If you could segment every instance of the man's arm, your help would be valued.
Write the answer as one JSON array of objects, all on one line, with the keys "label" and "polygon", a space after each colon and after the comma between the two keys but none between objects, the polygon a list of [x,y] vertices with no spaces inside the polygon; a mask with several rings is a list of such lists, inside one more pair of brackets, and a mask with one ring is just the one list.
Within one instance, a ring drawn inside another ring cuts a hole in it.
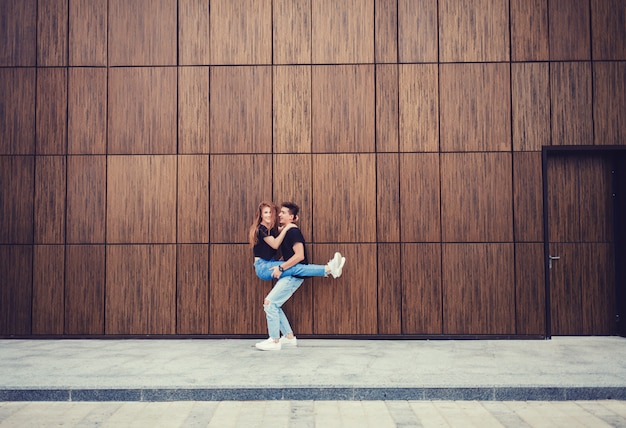
[{"label": "man's arm", "polygon": [[[293,246],[294,255],[290,258],[282,263],[280,266],[285,270],[299,263],[304,260],[304,245],[300,242],[296,242]],[[279,278],[282,272],[280,271],[279,266],[272,267],[272,276],[275,278]]]}]

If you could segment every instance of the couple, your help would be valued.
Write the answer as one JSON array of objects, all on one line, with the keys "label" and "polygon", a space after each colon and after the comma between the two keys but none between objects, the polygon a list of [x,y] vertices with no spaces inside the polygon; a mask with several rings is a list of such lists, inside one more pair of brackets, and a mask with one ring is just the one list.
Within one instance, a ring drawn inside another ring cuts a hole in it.
[{"label": "couple", "polygon": [[[263,304],[266,315],[269,336],[267,340],[257,343],[256,347],[261,350],[280,350],[284,346],[297,346],[297,340],[281,307],[298,289],[306,277],[318,276],[325,277],[330,274],[335,278],[341,276],[345,260],[340,253],[335,253],[334,257],[325,265],[309,265],[307,255],[304,238],[300,230],[295,223],[298,219],[299,207],[290,201],[282,204],[278,213],[280,234],[276,229],[276,216],[277,208],[273,203],[264,201],[259,204],[255,220],[250,228],[249,235],[250,244],[253,248],[255,272],[259,278],[264,280],[279,279],[265,299]],[[276,260],[277,251],[280,247],[282,255],[282,260]],[[283,337],[279,337],[282,330]]]}]

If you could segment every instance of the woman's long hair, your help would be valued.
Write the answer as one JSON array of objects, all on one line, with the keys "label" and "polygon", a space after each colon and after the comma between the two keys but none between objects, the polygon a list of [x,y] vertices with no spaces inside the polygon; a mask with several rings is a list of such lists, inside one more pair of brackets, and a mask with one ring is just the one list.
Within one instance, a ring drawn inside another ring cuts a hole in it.
[{"label": "woman's long hair", "polygon": [[273,202],[269,201],[262,201],[259,205],[254,219],[252,224],[249,230],[249,241],[250,247],[254,247],[258,242],[258,226],[262,221],[262,212],[264,208],[268,207],[272,210],[273,214],[273,222],[270,226],[270,230],[274,228],[276,222],[277,212],[277,207]]}]

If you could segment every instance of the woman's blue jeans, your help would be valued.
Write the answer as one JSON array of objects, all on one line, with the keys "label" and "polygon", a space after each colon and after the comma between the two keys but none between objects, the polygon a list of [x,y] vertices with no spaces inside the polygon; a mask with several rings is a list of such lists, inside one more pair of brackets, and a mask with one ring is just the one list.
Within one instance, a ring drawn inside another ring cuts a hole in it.
[{"label": "woman's blue jeans", "polygon": [[284,336],[293,332],[288,320],[282,309],[282,305],[294,294],[305,279],[291,276],[280,277],[265,299],[264,305],[264,309],[266,316],[269,337],[275,339],[279,339],[281,330]]},{"label": "woman's blue jeans", "polygon": [[[326,277],[325,266],[321,265],[305,264],[297,264],[287,269],[281,274],[281,278],[288,276],[307,277]],[[275,279],[271,276],[272,272],[270,268],[281,265],[284,261],[269,260],[259,259],[255,259],[254,266],[256,274],[261,280],[270,280]]]}]

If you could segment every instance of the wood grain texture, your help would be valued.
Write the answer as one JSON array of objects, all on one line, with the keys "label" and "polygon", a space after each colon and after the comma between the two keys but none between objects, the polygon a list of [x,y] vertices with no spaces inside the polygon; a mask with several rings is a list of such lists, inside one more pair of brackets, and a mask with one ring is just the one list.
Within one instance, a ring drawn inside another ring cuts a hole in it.
[{"label": "wood grain texture", "polygon": [[374,65],[339,65],[335,66],[317,66],[312,69],[312,125],[313,133],[312,148],[314,153],[345,152],[373,152],[375,147],[375,88]]},{"label": "wood grain texture", "polygon": [[397,0],[375,0],[374,7],[375,18],[374,23],[375,46],[374,47],[374,61],[377,63],[394,63],[398,62],[398,39],[399,27],[398,4]]},{"label": "wood grain texture", "polygon": [[437,335],[443,333],[443,319],[444,309],[443,304],[441,271],[442,273],[441,246],[438,242],[437,244],[402,244],[402,330],[403,334],[428,334]]},{"label": "wood grain texture", "polygon": [[109,0],[108,59],[110,66],[177,65],[177,0],[152,0],[147,8],[144,0]]},{"label": "wood grain texture", "polygon": [[109,68],[108,123],[108,154],[176,154],[176,128],[177,112],[176,95],[177,85],[176,68],[143,67],[145,68]]},{"label": "wood grain texture", "polygon": [[444,314],[443,321],[443,334],[515,334],[515,292],[514,251],[513,244],[443,244],[442,282]]},{"label": "wood grain texture", "polygon": [[416,63],[437,62],[439,58],[438,33],[438,5],[436,0],[398,0],[397,4],[398,12],[398,57],[400,63]]},{"label": "wood grain texture", "polygon": [[175,334],[176,330],[176,245],[107,245],[106,250],[105,333],[111,335],[146,335]]},{"label": "wood grain texture", "polygon": [[[300,220],[299,225],[306,240],[313,238],[312,228],[313,224],[313,213],[312,160],[310,155],[295,154],[293,155],[274,155],[273,160],[273,196],[272,200],[278,205],[290,201],[296,203],[300,208],[299,218]],[[262,185],[263,188],[267,189],[267,185]],[[251,212],[248,208],[247,212]]]},{"label": "wood grain texture", "polygon": [[549,145],[551,134],[550,111],[550,94],[549,63],[513,63],[511,67],[512,84],[511,89],[512,120],[513,136],[513,150],[518,151],[539,151],[543,145]]},{"label": "wood grain texture", "polygon": [[275,66],[273,70],[273,143],[274,152],[281,153],[311,153],[312,130],[311,117],[311,68],[307,66]]},{"label": "wood grain texture", "polygon": [[177,245],[177,276],[176,299],[177,314],[176,323],[176,334],[209,334],[209,245]]},{"label": "wood grain texture", "polygon": [[196,154],[209,153],[209,96],[210,92],[209,83],[209,67],[178,67],[178,154]]},{"label": "wood grain texture", "polygon": [[616,288],[615,277],[615,250],[613,244],[601,243],[589,243],[582,245],[580,249],[582,270],[581,275],[582,301],[582,330],[579,334],[588,335],[617,335],[617,328],[615,314]]},{"label": "wood grain texture", "polygon": [[516,335],[546,335],[546,311],[544,265],[544,249],[542,243],[515,243],[515,273]]},{"label": "wood grain texture", "polygon": [[311,64],[311,0],[273,0],[273,7],[272,27],[273,31],[273,64]]},{"label": "wood grain texture", "polygon": [[71,0],[69,6],[69,66],[107,66],[107,38],[108,16],[108,0],[75,1]]},{"label": "wood grain texture", "polygon": [[37,72],[36,120],[36,148],[37,154],[47,155],[67,153],[67,110],[68,104],[67,77],[68,73],[66,68],[39,68]]},{"label": "wood grain texture", "polygon": [[484,63],[482,64],[446,64],[440,66],[440,148],[441,152],[466,151],[511,151],[511,138],[510,65],[502,63]]},{"label": "wood grain texture", "polygon": [[510,0],[511,30],[511,57],[512,61],[545,61],[549,59],[548,9],[548,0]]},{"label": "wood grain texture", "polygon": [[104,317],[105,313],[105,280],[106,276],[105,261],[105,245],[67,245],[66,250],[65,295],[65,323],[64,334],[69,335],[101,335],[105,333]]},{"label": "wood grain texture", "polygon": [[439,154],[423,154],[406,153],[400,155],[400,212],[401,242],[440,242],[442,237],[441,232],[441,183]]},{"label": "wood grain texture", "polygon": [[209,0],[179,0],[178,5],[178,65],[202,65],[210,63],[209,14]]},{"label": "wood grain texture", "polygon": [[106,207],[106,180],[107,176],[106,169],[106,156],[69,156],[67,162],[67,218],[66,222],[67,228],[66,239],[67,243],[83,244],[88,243],[105,243]]},{"label": "wood grain texture", "polygon": [[0,46],[0,67],[15,67],[24,66],[28,67],[36,65],[37,57],[37,0],[5,0],[0,3],[0,20],[3,24],[2,30],[4,42]]},{"label": "wood grain texture", "polygon": [[543,216],[542,161],[540,152],[517,152],[513,154],[513,184],[514,222],[514,236],[515,242],[543,242]]},{"label": "wood grain texture", "polygon": [[593,97],[594,145],[621,145],[626,141],[626,107],[626,62],[593,62]]},{"label": "wood grain texture", "polygon": [[[374,155],[366,154],[340,154],[336,155],[313,155],[313,228],[316,242],[357,242],[361,243],[376,242],[376,171]],[[335,213],[341,213],[342,218],[351,219],[347,222],[340,222]]]},{"label": "wood grain texture", "polygon": [[589,60],[591,55],[590,36],[590,0],[548,0],[549,20],[549,38],[550,60],[557,61]]},{"label": "wood grain texture", "polygon": [[383,335],[388,334],[393,334],[395,335],[404,333],[402,323],[406,316],[411,316],[411,310],[409,306],[403,304],[403,289],[407,284],[402,283],[402,278],[401,267],[403,266],[401,252],[401,248],[400,244],[377,244],[377,253],[378,257],[377,262],[377,324],[378,322],[377,334]]},{"label": "wood grain texture", "polygon": [[210,72],[211,98],[210,105],[210,153],[270,153],[272,146],[272,71],[270,67],[256,66],[246,67],[211,67]]},{"label": "wood grain texture", "polygon": [[626,22],[626,3],[620,0],[591,0],[591,10],[592,50],[592,58],[595,60],[626,60],[626,27],[623,22]]},{"label": "wood grain texture", "polygon": [[270,64],[272,60],[272,9],[271,0],[210,0],[210,52],[211,64],[225,64],[229,65],[242,64]]},{"label": "wood grain texture", "polygon": [[548,236],[550,242],[580,242],[580,228],[579,195],[578,189],[580,177],[576,160],[565,156],[549,157],[547,167],[547,184]]},{"label": "wood grain texture", "polygon": [[36,126],[35,119],[36,103],[35,99],[36,89],[36,68],[0,68],[0,102],[11,107],[4,110],[4,114],[0,115],[0,155],[35,154],[35,144]]},{"label": "wood grain texture", "polygon": [[400,236],[401,230],[404,224],[401,213],[404,213],[401,206],[401,176],[404,180],[400,166],[400,156],[396,153],[376,154],[376,171],[377,175],[376,180],[376,210],[377,214],[376,219],[377,226],[376,233],[377,242],[400,242]]},{"label": "wood grain texture", "polygon": [[460,2],[456,0],[440,0],[438,4],[439,22],[439,49],[441,62],[478,62],[509,61],[509,3],[498,0],[477,0],[470,2]]},{"label": "wood grain texture", "polygon": [[183,156],[177,156],[178,161],[177,200],[177,243],[204,243],[209,241],[209,157],[205,155]]},{"label": "wood grain texture", "polygon": [[613,158],[606,156],[587,156],[577,159],[577,167],[579,171],[579,200],[578,204],[580,216],[580,238],[582,242],[614,242],[614,227],[613,208],[614,202],[613,175]]},{"label": "wood grain texture", "polygon": [[9,335],[31,335],[32,320],[31,316],[32,310],[33,276],[33,245],[0,245],[0,334]]},{"label": "wood grain texture", "polygon": [[34,211],[34,237],[35,243],[48,244],[64,244],[66,237],[66,187],[67,183],[66,172],[66,158],[61,156],[37,156],[35,167],[35,188]]},{"label": "wood grain texture", "polygon": [[64,331],[64,303],[65,297],[64,293],[65,283],[65,247],[61,245],[34,245],[33,280],[32,323],[32,335],[61,335]]},{"label": "wood grain texture", "polygon": [[438,68],[437,64],[401,64],[400,69],[399,85],[400,133],[400,152],[437,152],[439,148],[439,92],[438,87],[439,83]]},{"label": "wood grain texture", "polygon": [[0,216],[2,220],[0,227],[0,244],[32,244],[34,235],[33,217],[34,213],[35,178],[35,164],[34,157],[28,156],[0,156],[0,195]]},{"label": "wood grain texture", "polygon": [[376,85],[376,123],[375,127],[376,137],[375,146],[377,152],[397,152],[399,148],[399,112],[400,108],[399,101],[399,76],[398,66],[393,64],[376,65],[375,69]]},{"label": "wood grain texture", "polygon": [[68,28],[69,0],[38,0],[37,17],[37,66],[68,66]]},{"label": "wood grain texture", "polygon": [[317,64],[338,64],[361,63],[373,63],[374,57],[374,0],[346,0],[342,1],[328,0],[311,0],[312,4],[312,63]]},{"label": "wood grain texture", "polygon": [[582,260],[580,252],[581,248],[580,244],[566,243],[554,243],[550,242],[550,255],[560,257],[560,259],[553,262],[553,266],[550,270],[550,311],[551,333],[556,336],[582,334],[582,292],[580,280]]},{"label": "wood grain texture", "polygon": [[68,84],[68,154],[106,154],[107,144],[107,70],[103,68],[76,68],[69,68]]},{"label": "wood grain texture", "polygon": [[511,155],[502,153],[475,153],[461,154],[441,154],[441,172],[442,182],[441,186],[442,238],[443,242],[513,242],[512,195],[512,170]]},{"label": "wood grain texture", "polygon": [[176,243],[176,156],[109,156],[108,160],[107,173],[107,243]]}]

